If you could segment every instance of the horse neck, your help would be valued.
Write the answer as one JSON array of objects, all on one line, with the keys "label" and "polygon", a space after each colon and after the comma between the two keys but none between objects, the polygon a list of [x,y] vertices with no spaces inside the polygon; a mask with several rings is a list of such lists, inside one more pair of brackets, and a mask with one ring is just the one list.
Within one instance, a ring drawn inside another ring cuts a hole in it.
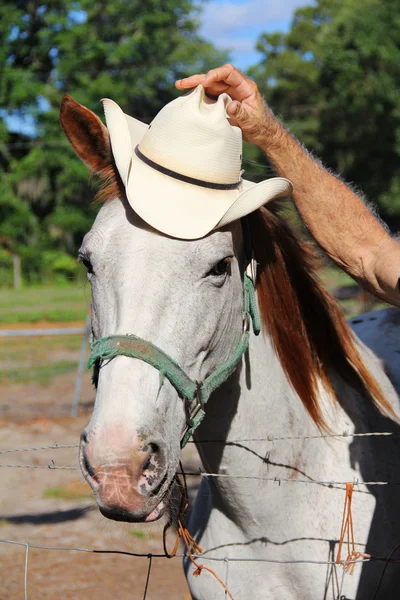
[{"label": "horse neck", "polygon": [[[296,477],[308,470],[315,461],[315,457],[309,455],[308,446],[303,440],[287,440],[277,443],[269,442],[268,438],[305,436],[318,434],[318,430],[288,381],[268,337],[261,334],[258,338],[252,335],[248,353],[243,360],[241,369],[213,394],[207,407],[207,414],[195,437],[201,458],[206,471],[225,475],[281,477]],[[270,489],[263,481],[238,479],[226,477],[210,479],[214,503],[223,504],[231,512],[234,497],[241,507],[235,515],[254,519],[256,498],[268,494]]]},{"label": "horse neck", "polygon": [[229,447],[238,440],[257,439],[267,441],[269,437],[307,435],[307,430],[315,433],[317,429],[287,379],[277,356],[267,336],[261,334],[257,337],[251,336],[249,349],[244,358],[240,369],[222,386],[212,396],[207,407],[207,414],[195,437],[204,464],[210,469],[217,470],[221,468],[222,443],[214,444],[206,443],[202,444],[199,440],[219,440],[229,443]]}]

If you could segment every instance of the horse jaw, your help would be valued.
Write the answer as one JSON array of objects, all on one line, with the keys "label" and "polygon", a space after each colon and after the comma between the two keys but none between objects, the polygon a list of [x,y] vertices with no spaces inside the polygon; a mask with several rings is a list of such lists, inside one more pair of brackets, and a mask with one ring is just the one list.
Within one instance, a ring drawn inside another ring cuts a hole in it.
[{"label": "horse jaw", "polygon": [[[80,252],[90,260],[93,272],[89,277],[92,288],[92,309],[93,329],[95,338],[117,334],[134,334],[158,346],[180,365],[192,379],[201,381],[231,355],[241,335],[242,315],[242,289],[240,259],[242,241],[239,223],[195,241],[178,240],[161,235],[151,230],[119,199],[103,206],[90,232],[86,235]],[[95,406],[91,420],[82,437],[81,450],[81,463],[84,474],[94,491],[100,509],[105,516],[119,520],[147,521],[159,518],[165,510],[180,456],[180,442],[186,421],[186,407],[167,379],[162,380],[157,370],[142,361],[120,356],[110,361],[104,361],[100,370]],[[213,267],[227,257],[232,257],[228,275],[221,277],[209,276]]]}]

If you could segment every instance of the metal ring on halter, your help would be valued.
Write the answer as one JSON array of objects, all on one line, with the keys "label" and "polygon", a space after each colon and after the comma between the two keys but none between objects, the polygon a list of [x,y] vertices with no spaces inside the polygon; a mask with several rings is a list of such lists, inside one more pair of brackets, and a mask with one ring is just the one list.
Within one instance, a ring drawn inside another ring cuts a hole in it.
[{"label": "metal ring on halter", "polygon": [[243,317],[243,332],[245,333],[249,331],[250,329],[250,317],[248,313],[245,313]]}]

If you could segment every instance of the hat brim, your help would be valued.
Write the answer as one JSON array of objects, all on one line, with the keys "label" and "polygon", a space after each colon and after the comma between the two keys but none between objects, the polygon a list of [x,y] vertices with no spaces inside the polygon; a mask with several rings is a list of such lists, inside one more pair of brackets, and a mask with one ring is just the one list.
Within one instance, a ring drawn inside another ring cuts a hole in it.
[{"label": "hat brim", "polygon": [[136,156],[134,149],[140,142],[148,126],[135,119],[124,114],[120,107],[111,100],[104,98],[103,102],[108,130],[110,135],[112,151],[117,167],[125,187],[127,199],[134,211],[146,222],[160,232],[180,239],[195,239],[203,237],[213,230],[228,224],[256,210],[271,200],[290,197],[292,190],[291,182],[284,178],[272,178],[257,184],[243,180],[237,190],[216,190],[180,181],[154,169]]}]

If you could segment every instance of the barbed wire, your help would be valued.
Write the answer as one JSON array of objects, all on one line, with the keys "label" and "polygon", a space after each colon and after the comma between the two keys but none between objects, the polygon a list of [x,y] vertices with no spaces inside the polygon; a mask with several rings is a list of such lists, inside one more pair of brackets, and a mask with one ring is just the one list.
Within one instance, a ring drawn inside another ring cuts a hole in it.
[{"label": "barbed wire", "polygon": [[[110,554],[131,556],[135,558],[147,558],[149,562],[143,596],[143,600],[146,599],[149,584],[153,558],[165,558],[169,560],[172,558],[183,558],[187,557],[187,553],[177,553],[172,556],[168,556],[164,553],[141,553],[112,549],[98,549],[68,546],[52,546],[32,543],[25,541],[10,540],[5,538],[0,538],[0,543],[22,546],[26,549],[25,553],[24,570],[24,600],[28,600],[28,581],[29,549],[39,549],[53,551],[71,551],[98,554]],[[206,556],[207,551],[197,555],[192,555],[194,561],[201,559],[202,561],[223,562],[226,564],[226,568],[225,579],[228,580],[228,573],[229,563],[242,562],[287,565],[300,564],[304,565],[309,564],[323,566],[329,566],[334,568],[341,567],[343,568],[342,579],[342,587],[346,571],[343,567],[347,567],[353,564],[362,566],[366,564],[377,562],[385,562],[385,570],[388,564],[400,564],[400,561],[392,558],[393,551],[389,557],[373,557],[342,561],[339,563],[333,560],[297,559],[286,560],[257,557],[234,557],[226,556],[222,557]],[[336,544],[339,540],[333,540]]]},{"label": "barbed wire", "polygon": [[15,464],[0,464],[0,468],[22,468],[33,469],[56,470],[63,470],[80,471],[80,467],[58,466],[54,464],[42,465],[35,465]]},{"label": "barbed wire", "polygon": [[[297,483],[321,485],[327,487],[345,486],[338,489],[345,489],[347,481],[314,480],[313,478],[308,479],[273,477],[242,475],[236,475],[225,473],[211,473],[200,471],[198,472],[177,472],[178,475],[193,476],[198,476],[208,478],[218,478],[241,479],[245,480],[250,479],[264,481],[274,482],[279,484],[284,483]],[[400,482],[394,481],[393,482],[387,481],[360,481],[357,479],[353,479],[353,486],[376,486],[391,485],[396,486],[400,485]]]},{"label": "barbed wire", "polygon": [[197,444],[202,443],[223,443],[227,444],[238,443],[263,442],[288,441],[293,440],[309,440],[333,438],[363,437],[384,436],[399,436],[400,432],[377,432],[355,433],[350,433],[346,431],[340,433],[323,434],[304,436],[283,436],[279,437],[267,436],[263,438],[253,438],[233,440],[191,440],[187,443]]},{"label": "barbed wire", "polygon": [[[188,472],[178,471],[176,474],[194,477],[213,478],[223,478],[243,480],[253,480],[274,482],[280,485],[284,483],[295,483],[319,485],[326,487],[340,489],[345,489],[347,481],[321,480],[292,478],[272,477],[222,473],[212,473],[199,470],[199,472]],[[80,471],[80,467],[59,466],[52,463],[46,465],[9,464],[0,464],[0,468],[38,469],[45,470],[59,470]],[[387,485],[400,486],[400,481],[360,481],[354,478],[353,483],[354,486],[382,486]],[[360,491],[355,488],[355,492]]]},{"label": "barbed wire", "polygon": [[0,450],[0,454],[4,454],[9,453],[18,452],[37,451],[51,449],[58,449],[75,448],[79,447],[79,444],[57,444],[56,441],[53,445],[49,446],[31,447],[27,447],[7,449]]},{"label": "barbed wire", "polygon": [[[277,564],[304,564],[329,565],[356,564],[379,561],[387,561],[387,558],[379,557],[364,558],[362,559],[337,562],[333,560],[298,559],[287,560],[264,558],[251,556],[237,557],[223,557],[207,556],[206,551],[201,554],[192,556],[197,559],[206,560],[217,562],[223,562],[228,560],[231,562],[257,562]],[[164,553],[141,553],[112,549],[97,549],[80,547],[56,546],[51,546],[23,541],[11,540],[0,537],[0,543],[5,543],[23,546],[33,549],[39,549],[55,551],[73,551],[98,554],[117,554],[131,556],[135,558],[165,558],[169,559],[174,558],[185,558],[187,553],[177,553],[172,556],[168,556]],[[400,561],[395,560],[394,563],[400,564]]]},{"label": "barbed wire", "polygon": [[[260,442],[271,442],[297,440],[311,440],[335,438],[351,438],[356,437],[360,438],[369,437],[378,437],[399,436],[400,432],[376,432],[354,433],[344,431],[340,433],[319,434],[306,436],[286,436],[276,437],[268,435],[262,438],[247,438],[230,440],[216,439],[211,439],[189,440],[190,444],[213,443],[221,443],[226,444]],[[36,447],[23,447],[0,450],[0,454],[31,451],[50,450],[74,448],[79,448],[79,444],[59,444],[55,442],[51,445]]]}]

